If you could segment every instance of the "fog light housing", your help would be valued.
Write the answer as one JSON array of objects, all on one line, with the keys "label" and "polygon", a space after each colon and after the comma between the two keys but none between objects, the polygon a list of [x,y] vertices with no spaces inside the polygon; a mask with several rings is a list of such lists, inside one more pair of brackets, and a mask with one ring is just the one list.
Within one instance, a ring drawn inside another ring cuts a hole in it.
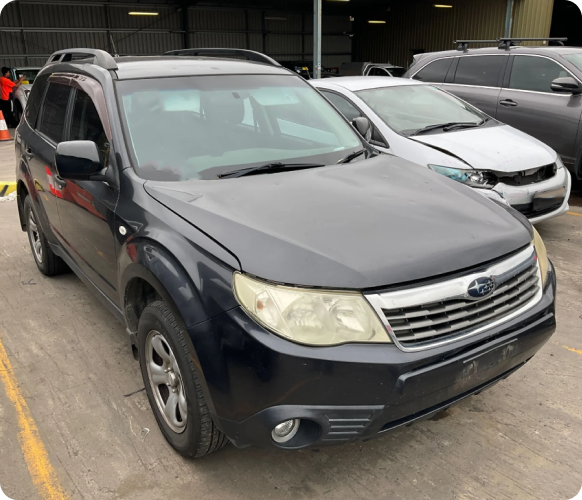
[{"label": "fog light housing", "polygon": [[285,443],[291,440],[297,433],[299,429],[300,423],[300,419],[291,419],[283,422],[274,427],[272,431],[272,438],[275,442],[280,443]]}]

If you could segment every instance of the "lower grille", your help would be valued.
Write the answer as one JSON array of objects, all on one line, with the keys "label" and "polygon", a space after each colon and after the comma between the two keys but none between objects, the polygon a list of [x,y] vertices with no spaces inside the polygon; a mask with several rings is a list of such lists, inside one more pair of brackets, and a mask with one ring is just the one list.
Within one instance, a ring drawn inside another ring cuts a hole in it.
[{"label": "lower grille", "polygon": [[[377,295],[373,300],[368,296],[371,303],[382,312],[392,332],[393,339],[403,348],[427,348],[446,340],[451,340],[474,333],[505,319],[539,300],[541,293],[541,281],[538,264],[533,246],[517,255],[480,273],[472,273],[460,278],[422,287]],[[480,278],[490,278],[495,285],[494,291],[481,299],[473,299],[468,291],[472,282]]]}]

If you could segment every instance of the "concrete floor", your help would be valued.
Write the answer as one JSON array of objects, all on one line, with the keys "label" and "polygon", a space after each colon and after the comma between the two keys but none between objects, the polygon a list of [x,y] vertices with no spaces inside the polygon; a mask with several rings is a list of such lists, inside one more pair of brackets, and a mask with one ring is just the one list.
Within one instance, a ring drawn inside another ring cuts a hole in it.
[{"label": "concrete floor", "polygon": [[[16,202],[0,202],[0,337],[24,397],[62,488],[71,499],[130,499],[151,500],[163,498],[254,499],[264,498],[463,499],[515,499],[564,500],[574,497],[582,485],[582,207],[572,207],[572,213],[538,226],[558,273],[558,332],[533,360],[507,380],[436,417],[369,442],[294,452],[255,448],[237,450],[231,445],[201,461],[188,461],[175,454],[159,432],[144,392],[123,396],[143,387],[139,367],[131,356],[123,329],[73,274],[45,279],[34,265],[26,235],[19,230]],[[38,493],[25,462],[15,407],[0,385],[0,487],[14,500],[51,498]],[[579,187],[572,200],[582,206]]]}]

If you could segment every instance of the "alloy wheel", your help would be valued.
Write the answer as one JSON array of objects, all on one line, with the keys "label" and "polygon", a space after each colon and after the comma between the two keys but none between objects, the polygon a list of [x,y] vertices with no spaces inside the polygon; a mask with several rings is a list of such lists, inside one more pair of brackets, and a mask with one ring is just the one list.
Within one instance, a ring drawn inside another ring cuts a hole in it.
[{"label": "alloy wheel", "polygon": [[33,251],[37,260],[39,264],[42,264],[43,260],[42,244],[34,212],[30,209],[28,224],[28,231]]},{"label": "alloy wheel", "polygon": [[183,381],[179,367],[171,348],[166,340],[158,331],[152,330],[148,335],[145,342],[148,379],[158,408],[166,423],[174,432],[181,433],[185,430],[187,422],[187,400]]}]

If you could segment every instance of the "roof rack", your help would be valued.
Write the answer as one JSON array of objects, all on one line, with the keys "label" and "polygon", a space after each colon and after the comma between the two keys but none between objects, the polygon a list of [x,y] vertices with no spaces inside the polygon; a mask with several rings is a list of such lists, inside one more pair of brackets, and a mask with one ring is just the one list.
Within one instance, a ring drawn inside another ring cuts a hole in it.
[{"label": "roof rack", "polygon": [[499,38],[495,40],[459,40],[452,42],[457,45],[457,50],[467,52],[469,44],[480,43],[498,44],[498,49],[510,50],[511,47],[518,46],[521,42],[534,41],[544,41],[548,42],[548,46],[563,46],[568,39],[566,38],[507,38]]},{"label": "roof rack", "polygon": [[512,46],[518,46],[521,42],[534,41],[543,41],[548,42],[548,46],[554,45],[557,46],[563,46],[565,41],[566,43],[568,38],[498,38],[499,45],[499,49],[510,50]]},{"label": "roof rack", "polygon": [[453,42],[454,44],[458,44],[457,46],[457,50],[465,52],[467,52],[469,43],[470,44],[477,43],[492,43],[490,44],[498,43],[498,40],[458,40]]},{"label": "roof rack", "polygon": [[49,58],[45,65],[60,62],[69,62],[82,63],[91,61],[94,64],[106,70],[117,70],[118,68],[117,64],[112,56],[107,52],[99,49],[81,48],[75,49],[66,49],[54,52]]},{"label": "roof rack", "polygon": [[206,55],[217,56],[230,56],[243,57],[248,60],[276,66],[281,66],[278,62],[266,55],[258,52],[244,49],[222,48],[192,48],[188,49],[175,50],[164,53],[164,55],[187,56],[202,56]]}]

